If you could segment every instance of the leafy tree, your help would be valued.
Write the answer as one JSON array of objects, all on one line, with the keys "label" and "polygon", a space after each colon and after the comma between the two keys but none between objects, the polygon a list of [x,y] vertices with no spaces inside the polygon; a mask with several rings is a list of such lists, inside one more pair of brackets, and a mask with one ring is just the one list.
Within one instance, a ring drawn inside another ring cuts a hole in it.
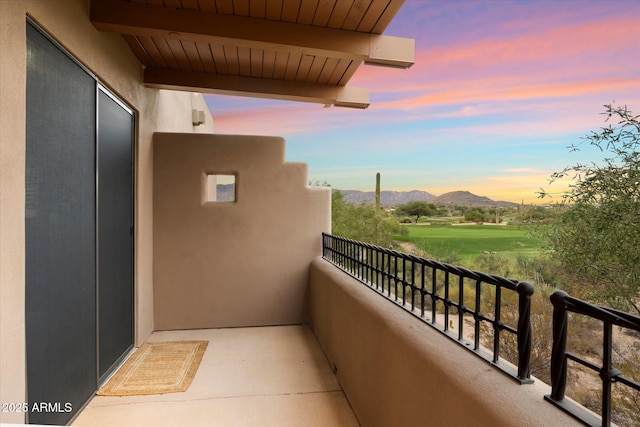
[{"label": "leafy tree", "polygon": [[556,211],[556,206],[525,206],[523,203],[518,209],[513,218],[510,224],[537,224],[551,221],[555,215]]},{"label": "leafy tree", "polygon": [[375,207],[364,203],[358,205],[346,202],[343,193],[337,190],[332,192],[332,234],[385,247],[391,247],[392,243],[392,236],[395,234],[401,234],[406,231],[392,218],[384,211],[376,212]]},{"label": "leafy tree", "polygon": [[486,216],[484,212],[481,208],[475,207],[471,207],[467,209],[466,209],[464,213],[464,218],[466,221],[473,222],[484,222],[486,218]]},{"label": "leafy tree", "polygon": [[414,200],[407,203],[403,205],[397,206],[396,213],[399,215],[404,215],[408,216],[415,217],[415,222],[416,224],[421,216],[431,216],[436,214],[437,210],[435,206],[424,201],[418,201]]},{"label": "leafy tree", "polygon": [[[578,144],[570,148],[578,152],[581,145],[586,144],[596,147],[607,156],[601,163],[582,164],[578,163],[552,175],[550,182],[567,177],[575,179],[563,196],[564,208],[557,218],[544,231],[554,255],[562,264],[565,270],[581,289],[581,296],[625,310],[634,310],[640,313],[640,204],[640,116],[634,115],[625,107],[605,106],[606,126],[590,133]],[[540,196],[547,196],[543,189]]]},{"label": "leafy tree", "polygon": [[438,216],[442,217],[451,216],[451,212],[449,208],[441,205],[436,207],[437,213]]}]

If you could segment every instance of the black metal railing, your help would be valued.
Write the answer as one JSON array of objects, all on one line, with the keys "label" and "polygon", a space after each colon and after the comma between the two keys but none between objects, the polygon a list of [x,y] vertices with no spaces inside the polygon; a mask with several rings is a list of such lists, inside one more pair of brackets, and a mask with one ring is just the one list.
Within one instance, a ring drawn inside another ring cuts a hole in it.
[{"label": "black metal railing", "polygon": [[[530,359],[532,340],[532,329],[530,320],[532,285],[528,283],[479,272],[349,239],[323,233],[323,258],[327,260],[420,319],[429,324],[491,363],[521,383],[532,383],[530,375]],[[501,343],[505,349],[511,347],[515,353],[510,362],[501,357]],[[465,333],[465,320],[473,322],[473,332]],[[481,346],[481,337],[487,337],[482,342],[493,349],[488,350]],[[442,314],[442,322],[436,319]],[[451,331],[457,326],[457,334]],[[506,305],[510,310],[502,310]]]},{"label": "black metal railing", "polygon": [[[610,426],[612,413],[611,392],[613,383],[620,383],[636,391],[640,391],[640,383],[624,376],[613,366],[612,353],[614,325],[640,332],[640,317],[610,308],[594,305],[570,296],[566,292],[558,290],[553,293],[550,298],[554,308],[553,321],[553,345],[551,363],[551,379],[552,391],[545,399],[567,412],[587,425],[594,426]],[[602,365],[597,365],[588,360],[567,351],[567,331],[569,322],[568,316],[569,312],[585,315],[602,322],[603,326],[602,359]],[[602,393],[600,417],[578,404],[565,398],[565,391],[567,379],[567,369],[568,359],[576,362],[598,373],[602,383]]]}]

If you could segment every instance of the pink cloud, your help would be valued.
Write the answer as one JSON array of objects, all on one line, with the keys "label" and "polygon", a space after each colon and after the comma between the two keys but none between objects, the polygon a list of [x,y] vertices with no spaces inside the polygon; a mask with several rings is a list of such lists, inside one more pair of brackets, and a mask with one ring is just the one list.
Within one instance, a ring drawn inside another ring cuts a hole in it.
[{"label": "pink cloud", "polygon": [[264,135],[283,135],[305,133],[312,133],[324,130],[347,127],[356,123],[365,123],[370,116],[365,115],[365,111],[333,107],[327,110],[318,104],[284,103],[280,105],[236,110],[216,114],[215,98],[210,102],[216,133],[222,133]]},{"label": "pink cloud", "polygon": [[[576,13],[565,9],[551,15],[547,8],[531,8],[532,13],[516,20],[503,19],[489,37],[470,42],[433,46],[417,45],[416,63],[410,70],[393,70],[386,68],[362,66],[349,84],[371,88],[373,101],[371,107],[363,112],[336,108],[326,110],[315,104],[292,104],[228,111],[218,115],[213,107],[216,130],[222,133],[243,133],[277,135],[307,133],[377,122],[400,123],[429,119],[512,114],[515,110],[547,116],[545,120],[554,124],[548,128],[557,131],[586,125],[586,120],[598,112],[602,104],[620,98],[623,103],[640,98],[640,67],[636,58],[640,45],[640,19],[631,14],[614,16],[576,23]],[[572,114],[592,112],[579,122]],[[421,27],[415,31],[419,42],[424,33]],[[504,33],[510,34],[509,38],[496,36]],[[553,114],[563,114],[556,121]],[[589,4],[601,9],[603,5]],[[459,40],[471,40],[468,36]]]},{"label": "pink cloud", "polygon": [[[325,128],[322,122],[317,120],[310,120],[308,112],[300,111],[299,107],[291,106],[259,108],[248,107],[240,111],[225,112],[217,114],[215,108],[215,102],[212,102],[212,110],[215,132],[221,134],[233,134],[278,136],[301,133],[309,133]],[[320,110],[322,106],[315,106]]]},{"label": "pink cloud", "polygon": [[[448,47],[432,50],[425,50],[420,53],[419,59],[425,61],[431,59],[435,65],[443,65],[447,66],[458,63],[495,68],[515,63],[526,64],[530,63],[535,64],[542,62],[547,66],[552,65],[548,61],[559,60],[563,62],[567,59],[578,57],[588,58],[595,65],[599,64],[597,52],[605,56],[611,52],[629,49],[632,45],[637,47],[640,34],[640,20],[636,18],[625,18],[613,20],[592,22],[547,30],[543,32],[526,35],[510,39],[487,40],[452,49]],[[629,58],[630,63],[634,60]]]},{"label": "pink cloud", "polygon": [[439,91],[416,96],[410,98],[378,103],[374,108],[392,109],[390,108],[410,109],[428,106],[485,102],[495,102],[511,100],[529,100],[537,98],[552,98],[575,97],[592,93],[608,93],[612,91],[637,90],[640,85],[640,78],[636,79],[604,80],[570,83],[560,83],[540,84],[528,86],[505,86],[501,84],[502,78],[490,84],[489,80],[482,81],[478,86],[472,79],[457,86],[451,85],[440,87]]},{"label": "pink cloud", "polygon": [[[352,80],[352,84],[371,87],[373,92],[412,92],[426,89],[435,84],[451,81],[467,80],[471,75],[477,80],[482,76],[495,78],[501,75],[513,82],[517,79],[524,81],[572,80],[587,75],[617,73],[632,74],[639,69],[635,56],[640,48],[640,18],[626,17],[571,25],[549,29],[508,39],[496,38],[462,45],[429,47],[417,45],[416,65],[406,72],[362,66]],[[616,61],[607,61],[614,55]]]}]

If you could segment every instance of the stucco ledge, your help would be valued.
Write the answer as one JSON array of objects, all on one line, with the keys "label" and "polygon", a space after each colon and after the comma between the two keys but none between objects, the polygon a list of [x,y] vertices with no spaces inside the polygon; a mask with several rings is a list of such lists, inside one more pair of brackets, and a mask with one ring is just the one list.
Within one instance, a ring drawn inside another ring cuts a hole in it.
[{"label": "stucco ledge", "polygon": [[521,385],[431,327],[403,310],[321,258],[312,261],[309,279],[309,292],[312,327],[327,357],[334,368],[345,393],[361,425],[372,426],[405,425],[422,425],[428,420],[430,425],[523,426],[578,426],[582,424],[542,399],[551,389],[539,380],[529,385]]}]

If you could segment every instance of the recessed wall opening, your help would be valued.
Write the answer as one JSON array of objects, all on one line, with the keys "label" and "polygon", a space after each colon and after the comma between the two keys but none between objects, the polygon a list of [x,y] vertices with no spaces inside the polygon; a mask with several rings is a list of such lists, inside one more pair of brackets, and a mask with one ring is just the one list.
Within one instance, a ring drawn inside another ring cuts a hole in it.
[{"label": "recessed wall opening", "polygon": [[207,173],[204,180],[203,202],[208,203],[212,202],[219,203],[233,203],[237,201],[236,188],[236,175],[227,173],[215,173],[211,174]]}]

